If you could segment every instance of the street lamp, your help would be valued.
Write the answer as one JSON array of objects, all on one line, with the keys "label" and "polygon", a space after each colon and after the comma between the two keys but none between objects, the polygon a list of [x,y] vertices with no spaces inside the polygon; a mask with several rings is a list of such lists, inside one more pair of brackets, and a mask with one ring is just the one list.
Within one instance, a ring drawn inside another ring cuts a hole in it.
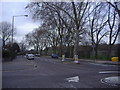
[{"label": "street lamp", "polygon": [[15,17],[19,17],[23,16],[28,17],[28,15],[15,15],[17,16],[13,16],[12,19],[12,45],[13,43],[13,37],[14,25],[14,19]]}]

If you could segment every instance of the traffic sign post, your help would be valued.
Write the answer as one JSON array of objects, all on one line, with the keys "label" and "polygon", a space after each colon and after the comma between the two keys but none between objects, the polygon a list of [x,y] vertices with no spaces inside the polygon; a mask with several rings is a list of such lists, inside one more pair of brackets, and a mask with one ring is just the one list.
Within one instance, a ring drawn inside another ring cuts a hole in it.
[{"label": "traffic sign post", "polygon": [[75,59],[75,61],[73,62],[78,63],[78,55],[74,55]]},{"label": "traffic sign post", "polygon": [[65,61],[65,55],[62,55],[62,61]]}]

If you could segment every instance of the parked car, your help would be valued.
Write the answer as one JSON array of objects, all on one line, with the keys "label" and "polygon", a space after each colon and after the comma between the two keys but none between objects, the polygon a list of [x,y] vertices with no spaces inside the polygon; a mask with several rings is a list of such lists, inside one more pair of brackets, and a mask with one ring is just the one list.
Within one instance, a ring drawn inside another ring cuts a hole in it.
[{"label": "parked car", "polygon": [[33,60],[34,59],[34,55],[32,54],[26,54],[26,58],[29,60]]},{"label": "parked car", "polygon": [[35,56],[40,57],[40,54],[35,54]]},{"label": "parked car", "polygon": [[53,58],[57,58],[58,60],[59,56],[56,54],[52,54],[51,57]]}]

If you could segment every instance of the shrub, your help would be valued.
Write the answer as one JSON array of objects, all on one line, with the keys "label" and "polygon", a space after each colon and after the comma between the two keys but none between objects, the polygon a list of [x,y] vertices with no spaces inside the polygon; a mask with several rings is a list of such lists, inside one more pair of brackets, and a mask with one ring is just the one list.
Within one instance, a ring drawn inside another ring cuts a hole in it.
[{"label": "shrub", "polygon": [[3,58],[9,58],[10,56],[10,52],[7,50],[3,50],[2,55]]},{"label": "shrub", "polygon": [[2,57],[4,61],[11,61],[16,57],[16,53],[8,50],[3,50],[2,53]]}]

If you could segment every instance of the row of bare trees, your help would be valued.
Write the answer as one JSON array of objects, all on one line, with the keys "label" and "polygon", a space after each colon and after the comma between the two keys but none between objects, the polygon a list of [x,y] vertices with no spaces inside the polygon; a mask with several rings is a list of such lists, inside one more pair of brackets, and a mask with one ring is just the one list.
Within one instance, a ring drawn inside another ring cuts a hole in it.
[{"label": "row of bare trees", "polygon": [[[50,47],[51,47],[54,53],[58,53],[61,55],[65,54],[67,48],[69,48],[69,52],[71,52],[70,48],[68,47],[74,47],[73,56],[76,55],[78,55],[78,47],[81,45],[92,45],[95,52],[95,56],[97,59],[98,55],[98,48],[101,43],[105,43],[109,44],[110,47],[109,52],[110,52],[111,52],[112,44],[113,46],[116,42],[117,38],[119,34],[119,10],[117,6],[118,3],[119,5],[119,2],[109,3],[111,2],[32,2],[26,6],[26,8],[32,15],[34,20],[38,20],[43,23],[42,24],[41,26],[37,28],[32,32],[27,34],[26,36],[26,40],[30,46],[33,46],[40,54],[43,50],[47,49],[46,50]],[[107,56],[110,57],[110,53]]]}]

